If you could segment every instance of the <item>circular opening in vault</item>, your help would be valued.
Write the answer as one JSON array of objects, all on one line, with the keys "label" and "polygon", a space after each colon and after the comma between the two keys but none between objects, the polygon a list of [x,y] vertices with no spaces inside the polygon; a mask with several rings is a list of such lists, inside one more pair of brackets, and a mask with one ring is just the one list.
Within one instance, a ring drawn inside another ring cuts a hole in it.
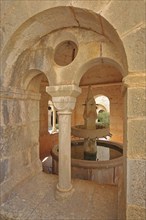
[{"label": "circular opening in vault", "polygon": [[68,40],[69,41],[65,41],[61,43],[56,47],[55,52],[54,59],[56,63],[57,64],[61,66],[65,66],[71,63],[75,58],[77,54],[78,48],[76,44],[72,41]]}]

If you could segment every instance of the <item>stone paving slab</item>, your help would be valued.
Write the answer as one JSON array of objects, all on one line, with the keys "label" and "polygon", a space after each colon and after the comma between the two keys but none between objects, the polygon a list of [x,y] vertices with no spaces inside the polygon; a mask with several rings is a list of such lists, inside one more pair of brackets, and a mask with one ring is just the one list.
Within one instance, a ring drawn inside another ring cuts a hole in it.
[{"label": "stone paving slab", "polygon": [[97,185],[96,183],[84,180],[74,179],[72,180],[75,191],[73,193],[70,197],[64,200],[55,200],[55,194],[56,186],[58,179],[57,175],[47,174],[42,172],[37,175],[27,180],[17,187],[17,188],[11,195],[8,201],[1,205],[1,212],[0,219],[23,220],[117,220],[117,187],[109,185]]}]

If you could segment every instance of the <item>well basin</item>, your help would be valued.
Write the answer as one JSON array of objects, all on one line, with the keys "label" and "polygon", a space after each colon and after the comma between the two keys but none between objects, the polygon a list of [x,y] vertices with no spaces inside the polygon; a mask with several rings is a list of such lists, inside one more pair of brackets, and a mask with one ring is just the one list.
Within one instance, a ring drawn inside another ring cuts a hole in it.
[{"label": "well basin", "polygon": [[[72,155],[71,164],[71,172],[72,178],[77,178],[87,180],[91,180],[96,182],[99,184],[111,184],[118,185],[119,180],[123,173],[123,148],[121,144],[109,141],[105,141],[99,140],[97,141],[97,145],[112,149],[113,152],[113,149],[116,153],[115,159],[111,159],[102,161],[93,161],[83,160],[84,156],[84,152],[83,145],[84,144],[83,140],[79,140],[77,141],[72,141],[71,148]],[[58,174],[58,152],[59,154],[58,145],[54,146],[51,153],[52,155],[52,169],[54,174]]]}]

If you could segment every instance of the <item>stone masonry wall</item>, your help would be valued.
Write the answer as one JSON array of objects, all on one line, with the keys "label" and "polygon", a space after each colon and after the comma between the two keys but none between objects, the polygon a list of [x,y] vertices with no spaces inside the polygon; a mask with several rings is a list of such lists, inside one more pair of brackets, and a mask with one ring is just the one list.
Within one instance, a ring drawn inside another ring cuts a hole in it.
[{"label": "stone masonry wall", "polygon": [[39,102],[40,96],[37,94],[27,94],[22,91],[15,91],[17,90],[9,92],[3,92],[3,95],[1,103],[1,126],[0,128],[1,132],[1,136],[0,171],[1,197],[2,201],[6,199],[9,192],[19,183],[29,176],[40,171],[41,170],[41,166],[39,158]]}]

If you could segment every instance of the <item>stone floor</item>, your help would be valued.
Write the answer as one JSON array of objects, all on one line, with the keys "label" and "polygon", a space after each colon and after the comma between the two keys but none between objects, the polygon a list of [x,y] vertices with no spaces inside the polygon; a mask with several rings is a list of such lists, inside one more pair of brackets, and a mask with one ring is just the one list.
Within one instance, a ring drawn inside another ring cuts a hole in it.
[{"label": "stone floor", "polygon": [[71,197],[64,200],[59,200],[59,201],[55,199],[55,190],[58,177],[56,175],[48,174],[41,172],[41,173],[27,180],[17,187],[17,188],[11,195],[9,199],[6,203],[2,204],[0,209],[1,213],[0,218],[2,220],[6,219],[23,220],[117,220],[117,187],[108,185],[97,185],[96,183],[88,181],[75,179],[73,181],[73,185],[75,190]]}]

